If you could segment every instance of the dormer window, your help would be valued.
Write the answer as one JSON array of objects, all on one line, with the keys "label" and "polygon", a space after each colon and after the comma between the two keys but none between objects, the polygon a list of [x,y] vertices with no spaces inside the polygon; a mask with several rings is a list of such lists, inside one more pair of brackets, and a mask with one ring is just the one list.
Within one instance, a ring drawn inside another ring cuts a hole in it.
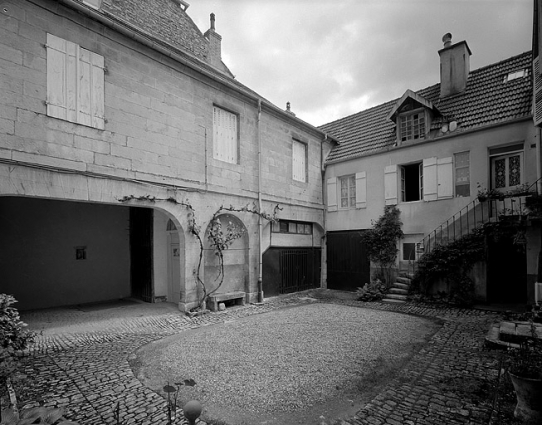
[{"label": "dormer window", "polygon": [[428,100],[408,89],[391,110],[387,118],[396,123],[396,146],[404,143],[413,142],[424,139],[429,131],[431,120],[434,116],[441,116],[441,114],[435,106]]},{"label": "dormer window", "polygon": [[421,110],[407,115],[399,115],[399,123],[400,139],[402,142],[410,140],[414,140],[421,139],[425,137],[425,111]]}]

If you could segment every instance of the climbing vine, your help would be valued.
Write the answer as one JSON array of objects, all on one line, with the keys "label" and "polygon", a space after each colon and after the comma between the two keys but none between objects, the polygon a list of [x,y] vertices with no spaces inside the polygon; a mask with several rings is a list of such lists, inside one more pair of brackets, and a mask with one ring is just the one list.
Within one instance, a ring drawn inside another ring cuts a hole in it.
[{"label": "climbing vine", "polygon": [[200,250],[198,264],[193,275],[197,284],[201,286],[203,294],[198,303],[197,309],[203,309],[206,304],[208,298],[218,290],[222,285],[225,277],[224,272],[224,251],[230,247],[236,240],[241,238],[246,234],[246,229],[231,221],[224,227],[220,219],[220,215],[227,212],[249,213],[259,216],[268,221],[273,222],[278,220],[277,215],[282,209],[278,204],[274,207],[272,213],[267,213],[259,210],[255,203],[241,207],[235,207],[231,204],[229,207],[221,206],[214,212],[208,226],[207,239],[211,248],[214,252],[218,259],[219,270],[217,275],[214,280],[217,284],[211,291],[209,288],[210,284],[205,282],[201,277],[201,267],[203,262],[204,248],[204,242],[201,227],[197,222],[195,210],[188,201],[179,201],[173,197],[163,198],[158,198],[150,195],[138,196],[130,195],[117,199],[121,202],[127,202],[132,200],[143,201],[154,203],[158,201],[171,203],[183,206],[188,210],[188,230],[198,241]]}]

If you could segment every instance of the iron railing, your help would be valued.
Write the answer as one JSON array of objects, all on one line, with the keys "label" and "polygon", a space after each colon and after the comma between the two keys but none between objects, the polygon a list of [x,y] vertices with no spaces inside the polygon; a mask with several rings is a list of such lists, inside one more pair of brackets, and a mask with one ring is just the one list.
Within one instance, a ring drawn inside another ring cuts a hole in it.
[{"label": "iron railing", "polygon": [[442,223],[438,227],[428,234],[418,243],[417,250],[418,256],[429,252],[438,245],[446,245],[451,242],[464,236],[470,234],[476,229],[489,222],[497,222],[504,217],[517,216],[525,216],[528,212],[526,205],[526,198],[538,193],[538,184],[542,178],[525,188],[524,194],[516,196],[512,196],[504,194],[496,199],[491,197],[486,200],[482,201],[477,198],[464,207],[458,212]]}]

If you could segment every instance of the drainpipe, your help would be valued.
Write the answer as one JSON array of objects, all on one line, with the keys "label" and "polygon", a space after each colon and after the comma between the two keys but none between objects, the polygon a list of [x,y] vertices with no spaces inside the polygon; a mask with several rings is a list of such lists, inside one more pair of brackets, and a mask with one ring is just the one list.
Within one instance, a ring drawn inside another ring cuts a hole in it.
[{"label": "drainpipe", "polygon": [[322,221],[323,229],[324,233],[322,238],[321,269],[321,283],[320,287],[326,289],[327,287],[327,273],[324,273],[324,269],[327,272],[327,238],[325,237],[326,233],[326,197],[325,199],[326,191],[325,168],[323,155],[324,143],[328,141],[328,136],[325,132],[324,138],[321,144],[321,165],[322,187],[322,200],[323,206],[322,215],[323,213]]},{"label": "drainpipe", "polygon": [[[258,99],[257,131],[258,157],[258,209],[260,213],[262,210],[262,180],[261,153],[262,149],[261,142],[261,100]],[[262,303],[264,299],[263,288],[263,282],[262,278],[263,272],[263,244],[263,220],[260,214],[258,217],[258,226],[259,236],[258,243],[259,247],[258,254],[259,263],[258,272],[258,280],[257,284],[258,288],[258,302]]]},{"label": "drainpipe", "polygon": [[205,186],[205,190],[208,190],[208,157],[207,159],[208,151],[207,132],[207,128],[201,125],[198,126],[204,129],[204,170]]},{"label": "drainpipe", "polygon": [[536,188],[538,196],[542,194],[542,175],[541,152],[541,146],[542,128],[536,126],[536,158],[537,158],[536,162],[537,182]]}]

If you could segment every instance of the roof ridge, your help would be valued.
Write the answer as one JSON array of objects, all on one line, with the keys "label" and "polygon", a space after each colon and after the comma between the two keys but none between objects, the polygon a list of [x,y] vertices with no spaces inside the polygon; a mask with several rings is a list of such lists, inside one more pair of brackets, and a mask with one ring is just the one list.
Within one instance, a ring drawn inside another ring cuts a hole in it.
[{"label": "roof ridge", "polygon": [[[528,117],[531,113],[532,84],[530,78],[519,79],[512,84],[503,84],[502,78],[495,76],[513,70],[514,66],[529,67],[532,51],[527,51],[474,70],[469,73],[469,81],[464,91],[450,96],[440,97],[440,81],[414,92],[432,102],[442,116],[456,121],[460,124],[458,133]],[[400,98],[396,98],[357,112],[317,127],[339,140],[339,145],[332,150],[327,160],[333,162],[351,159],[371,153],[385,151],[396,143],[396,123],[389,119],[389,112]],[[435,116],[433,123],[441,119]]]},{"label": "roof ridge", "polygon": [[491,67],[495,67],[506,62],[510,62],[515,59],[519,58],[522,56],[532,55],[532,50],[529,50],[517,55],[504,59],[503,59],[498,62],[492,63],[476,69],[469,72],[469,75],[472,74],[480,72],[487,69]]}]

